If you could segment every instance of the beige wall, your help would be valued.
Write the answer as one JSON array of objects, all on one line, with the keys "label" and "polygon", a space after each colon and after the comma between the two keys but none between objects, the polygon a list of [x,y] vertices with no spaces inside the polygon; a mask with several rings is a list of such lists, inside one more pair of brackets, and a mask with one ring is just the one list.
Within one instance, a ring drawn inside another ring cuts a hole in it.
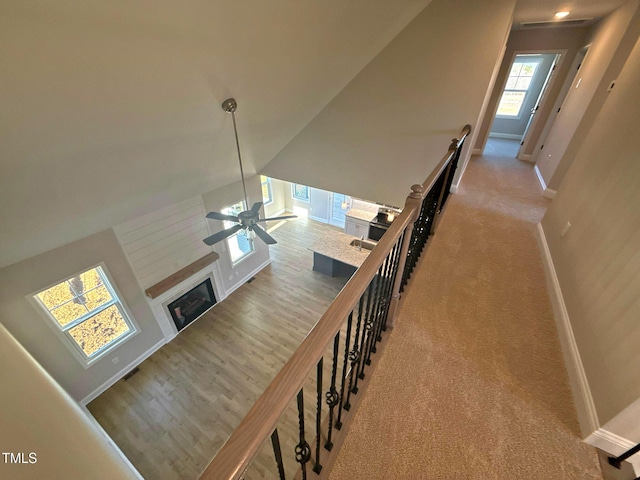
[{"label": "beige wall", "polygon": [[273,202],[269,205],[265,205],[264,209],[266,217],[272,217],[286,209],[286,204],[285,185],[288,183],[277,179],[273,178],[272,177],[271,182],[273,198]]},{"label": "beige wall", "polygon": [[28,461],[30,452],[35,454],[35,464],[7,464],[0,458],[0,478],[18,480],[34,480],[47,478],[64,479],[74,479],[117,480],[138,478],[109,444],[97,427],[90,422],[77,405],[6,330],[0,324],[0,383],[2,387],[0,398],[0,444],[2,452],[24,453]]},{"label": "beige wall", "polygon": [[[164,339],[162,332],[112,230],[110,229],[4,268],[0,270],[0,320],[10,332],[68,393],[77,400],[81,400],[97,389],[115,375],[124,375],[127,366]],[[27,296],[84,270],[91,268],[100,262],[104,262],[116,286],[140,329],[139,333],[129,339],[86,369],[80,363],[62,340],[57,337],[45,317],[27,300]]]},{"label": "beige wall", "polygon": [[[635,47],[621,71],[615,88],[609,93],[591,128],[581,140],[581,145],[557,195],[547,212],[542,223],[601,426],[611,421],[640,397],[640,349],[640,329],[637,324],[640,317],[640,218],[638,206],[640,202],[640,145],[636,139],[640,127],[638,79],[640,75],[640,43],[636,37]],[[637,440],[637,416],[634,423],[612,422],[616,434]],[[560,234],[567,221],[573,225],[563,239]]]},{"label": "beige wall", "polygon": [[[630,0],[596,25],[591,36],[587,41],[590,45],[589,51],[576,78],[580,83],[579,88],[572,87],[567,96],[561,112],[556,118],[553,126],[546,140],[544,149],[539,156],[536,164],[547,186],[554,190],[558,189],[566,172],[577,152],[584,137],[594,120],[606,96],[607,85],[614,80],[629,52],[619,51],[619,47],[626,34],[628,26],[638,7],[638,0]],[[615,70],[609,69],[610,64],[616,56],[621,57]],[[631,47],[635,41],[636,36],[631,42]]]},{"label": "beige wall", "polygon": [[456,136],[466,123],[474,123],[478,117],[496,63],[509,30],[514,0],[434,0],[379,54],[264,168],[263,173],[330,191],[347,192],[352,195],[394,205],[403,205],[411,185],[424,180],[433,167],[444,155],[452,137]]},{"label": "beige wall", "polygon": [[[492,124],[511,63],[516,52],[530,52],[552,50],[566,50],[562,63],[557,67],[556,78],[550,86],[544,105],[538,113],[539,118],[546,119],[549,115],[573,60],[579,48],[584,45],[588,30],[587,28],[540,28],[542,29],[519,30],[512,31],[507,42],[507,49],[496,81],[496,85],[491,95],[486,114],[479,129],[475,148],[483,150]],[[523,153],[531,155],[544,126],[544,121],[539,121],[532,130],[527,150]]]}]

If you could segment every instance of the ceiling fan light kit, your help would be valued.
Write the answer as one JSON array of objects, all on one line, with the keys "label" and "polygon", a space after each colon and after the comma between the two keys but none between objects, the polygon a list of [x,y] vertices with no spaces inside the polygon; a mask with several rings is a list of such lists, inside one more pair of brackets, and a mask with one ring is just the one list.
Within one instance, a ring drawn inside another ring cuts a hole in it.
[{"label": "ceiling fan light kit", "polygon": [[[297,216],[293,215],[289,215],[270,218],[259,218],[259,211],[263,204],[262,202],[255,202],[251,209],[240,212],[237,216],[229,215],[217,212],[210,212],[205,216],[209,219],[223,221],[238,222],[231,227],[216,233],[204,239],[204,243],[211,246],[243,230],[247,238],[251,238],[254,234],[264,242],[269,245],[276,244],[276,240],[263,229],[258,223],[263,222],[296,218]],[[223,110],[227,113],[231,113],[233,121],[234,131],[241,176],[244,196],[244,201],[245,209],[248,205],[248,198],[246,188],[242,161],[235,117],[235,113],[237,109],[237,101],[233,98],[228,98],[222,104]]]}]

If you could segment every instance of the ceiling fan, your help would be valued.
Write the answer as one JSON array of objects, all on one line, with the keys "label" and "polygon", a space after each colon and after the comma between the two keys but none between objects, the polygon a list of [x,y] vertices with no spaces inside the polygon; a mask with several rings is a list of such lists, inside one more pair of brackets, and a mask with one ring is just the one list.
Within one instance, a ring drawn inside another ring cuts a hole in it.
[{"label": "ceiling fan", "polygon": [[[231,227],[214,234],[204,239],[204,243],[211,246],[233,235],[243,229],[248,237],[252,232],[264,242],[269,245],[277,243],[275,239],[264,230],[258,223],[268,221],[289,219],[298,217],[295,215],[289,215],[270,218],[259,218],[259,211],[263,204],[262,202],[257,202],[248,210],[243,211],[234,216],[216,212],[210,212],[205,216],[210,219],[216,220],[237,222],[237,224]],[[232,115],[235,137],[244,194],[244,205],[248,207],[248,200],[238,137],[235,115],[237,108],[237,101],[233,98],[229,98],[222,103],[222,107],[225,112]]]}]

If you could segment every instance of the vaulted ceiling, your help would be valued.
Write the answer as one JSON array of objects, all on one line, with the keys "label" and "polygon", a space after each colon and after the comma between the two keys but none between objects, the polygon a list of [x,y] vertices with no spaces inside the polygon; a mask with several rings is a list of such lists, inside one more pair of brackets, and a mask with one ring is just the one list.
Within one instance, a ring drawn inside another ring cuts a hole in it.
[{"label": "vaulted ceiling", "polygon": [[[276,0],[272,1],[170,0],[125,1],[61,0],[42,2],[3,0],[0,12],[0,156],[0,267],[103,230],[139,215],[239,180],[230,119],[219,106],[230,95],[240,103],[237,114],[246,172],[257,173],[329,103],[369,61],[423,9],[431,0]],[[520,2],[525,16],[544,16],[562,3],[554,0],[528,0]],[[581,1],[589,5],[604,3]]]}]

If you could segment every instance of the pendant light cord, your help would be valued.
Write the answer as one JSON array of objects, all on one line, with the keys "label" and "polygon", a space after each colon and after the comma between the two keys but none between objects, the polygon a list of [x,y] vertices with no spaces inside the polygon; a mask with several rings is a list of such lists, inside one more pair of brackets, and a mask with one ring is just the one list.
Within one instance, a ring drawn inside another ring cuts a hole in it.
[{"label": "pendant light cord", "polygon": [[236,121],[235,116],[235,112],[231,111],[234,129],[235,138],[236,142],[238,156],[242,181],[245,203],[245,208],[248,209],[250,208],[248,202],[248,200],[246,188],[243,168],[239,143]]}]

